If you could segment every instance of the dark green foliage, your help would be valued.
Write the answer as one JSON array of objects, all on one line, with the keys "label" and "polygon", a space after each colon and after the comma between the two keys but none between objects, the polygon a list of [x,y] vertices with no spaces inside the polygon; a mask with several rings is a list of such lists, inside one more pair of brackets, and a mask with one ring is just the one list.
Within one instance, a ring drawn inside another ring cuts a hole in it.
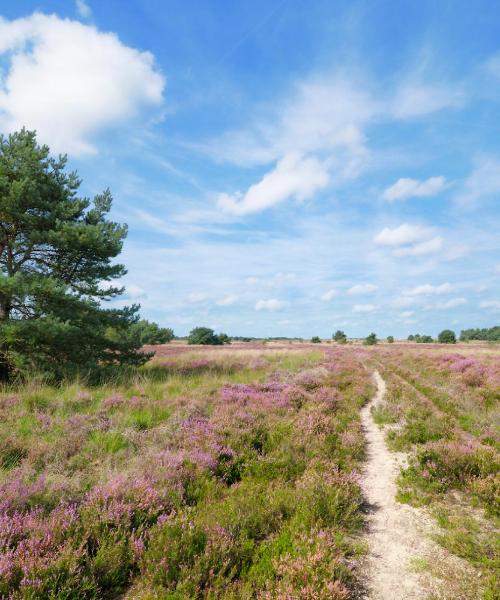
[{"label": "dark green foliage", "polygon": [[390,343],[394,343],[394,337],[391,335],[387,337],[387,342]]},{"label": "dark green foliage", "polygon": [[377,337],[375,333],[371,333],[365,338],[364,343],[366,345],[374,345],[378,343],[378,341]]},{"label": "dark green foliage", "polygon": [[223,333],[219,333],[218,335],[219,341],[223,344],[229,344],[231,343],[231,339],[227,334]]},{"label": "dark green foliage", "polygon": [[[80,181],[74,172],[65,172],[67,157],[51,158],[48,147],[37,145],[35,133],[24,129],[7,137],[0,136],[0,304],[1,376],[5,379],[14,372],[37,371],[57,376],[76,371],[87,371],[105,363],[141,364],[147,357],[137,352],[137,347],[127,334],[128,329],[137,319],[138,306],[121,309],[102,309],[100,302],[121,294],[121,288],[100,284],[119,278],[126,272],[124,266],[111,262],[121,251],[127,232],[127,226],[107,220],[112,201],[109,190],[96,196],[93,201],[76,196]],[[108,335],[111,329],[117,333],[113,338]]]},{"label": "dark green foliage", "polygon": [[319,336],[314,336],[311,338],[311,342],[314,343],[321,343],[321,340]]},{"label": "dark green foliage", "polygon": [[130,335],[137,337],[137,343],[141,345],[151,345],[168,343],[175,337],[172,328],[162,328],[156,323],[145,320],[141,320],[130,327]]},{"label": "dark green foliage", "polygon": [[456,342],[456,338],[455,334],[452,330],[446,329],[442,331],[441,331],[438,336],[438,343],[455,344]]},{"label": "dark green foliage", "polygon": [[408,341],[413,341],[417,343],[433,343],[434,339],[429,335],[423,335],[416,333],[418,334],[410,335],[408,337]]},{"label": "dark green foliage", "polygon": [[493,326],[495,327],[479,329],[481,328],[462,330],[460,334],[460,341],[482,340],[485,341],[500,341],[500,326]]},{"label": "dark green foliage", "polygon": [[221,345],[230,343],[230,339],[227,335],[223,333],[216,335],[214,331],[210,328],[206,327],[195,327],[190,333],[187,339],[188,344],[211,345]]},{"label": "dark green foliage", "polygon": [[333,334],[332,339],[335,341],[340,344],[344,344],[347,342],[347,338],[346,334],[342,331],[338,330]]}]

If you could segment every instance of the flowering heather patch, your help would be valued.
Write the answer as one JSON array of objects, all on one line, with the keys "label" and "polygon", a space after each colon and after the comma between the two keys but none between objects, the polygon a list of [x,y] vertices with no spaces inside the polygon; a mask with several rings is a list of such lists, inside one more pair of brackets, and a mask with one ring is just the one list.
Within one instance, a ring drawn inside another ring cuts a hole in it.
[{"label": "flowering heather patch", "polygon": [[399,500],[419,505],[423,504],[433,506],[442,530],[437,540],[451,552],[467,560],[476,567],[482,593],[474,598],[495,598],[498,590],[497,572],[500,559],[498,548],[498,519],[500,515],[500,439],[498,435],[500,422],[500,349],[494,346],[482,347],[464,344],[457,346],[454,352],[443,351],[439,346],[429,346],[425,351],[410,347],[403,352],[396,349],[377,348],[372,355],[373,363],[382,371],[388,387],[385,404],[374,413],[378,422],[394,424],[387,434],[390,446],[409,453],[409,467],[403,470],[399,479]]},{"label": "flowering heather patch", "polygon": [[[57,388],[39,386],[0,395],[0,574],[0,598],[136,598],[279,597],[276,590],[309,598],[349,598],[353,592],[356,549],[350,538],[360,526],[360,493],[355,471],[363,454],[363,439],[357,411],[371,393],[370,381],[358,358],[347,351],[327,354],[307,346],[249,346],[239,348],[178,350],[153,360],[136,379],[107,387],[83,389],[77,385]],[[165,359],[167,368],[156,368]]]}]

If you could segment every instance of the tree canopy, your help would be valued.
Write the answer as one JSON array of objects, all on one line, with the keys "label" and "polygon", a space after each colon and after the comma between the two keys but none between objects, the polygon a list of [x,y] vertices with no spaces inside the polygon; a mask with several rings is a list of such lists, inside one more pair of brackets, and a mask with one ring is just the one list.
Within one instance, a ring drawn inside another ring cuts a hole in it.
[{"label": "tree canopy", "polygon": [[222,333],[218,335],[215,333],[213,329],[206,327],[196,327],[190,332],[187,340],[188,344],[213,345],[218,345],[229,344],[231,340],[226,334]]},{"label": "tree canopy", "polygon": [[347,337],[343,330],[338,330],[332,335],[332,339],[336,342],[340,344],[345,344],[347,341]]},{"label": "tree canopy", "polygon": [[175,337],[172,328],[162,328],[156,323],[143,319],[131,325],[130,330],[130,335],[136,336],[138,345],[153,345],[169,343]]},{"label": "tree canopy", "polygon": [[371,333],[365,338],[364,343],[366,345],[375,345],[379,342],[375,333]]},{"label": "tree canopy", "polygon": [[438,336],[438,342],[441,343],[453,344],[456,343],[456,336],[453,330],[446,329],[442,331],[441,331]]},{"label": "tree canopy", "polygon": [[23,129],[7,137],[0,136],[0,373],[4,380],[9,374],[27,369],[59,375],[68,370],[83,370],[108,363],[141,364],[147,357],[137,352],[138,346],[127,333],[129,327],[138,320],[138,305],[121,309],[104,309],[100,302],[117,297],[123,290],[111,283],[126,273],[124,266],[112,261],[120,254],[128,226],[106,219],[113,201],[108,189],[91,200],[77,195],[81,182],[75,172],[66,172],[67,156],[51,157],[48,146],[37,144],[35,132]]},{"label": "tree canopy", "polygon": [[460,334],[460,341],[470,341],[474,340],[491,341],[500,341],[500,326],[496,326],[489,328],[474,328],[462,330]]}]

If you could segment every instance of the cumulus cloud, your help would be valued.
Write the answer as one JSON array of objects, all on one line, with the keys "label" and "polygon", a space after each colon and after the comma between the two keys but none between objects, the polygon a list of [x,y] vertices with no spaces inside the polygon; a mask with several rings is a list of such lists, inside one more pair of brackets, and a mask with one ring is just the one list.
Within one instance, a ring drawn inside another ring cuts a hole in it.
[{"label": "cumulus cloud", "polygon": [[391,228],[387,227],[381,230],[374,238],[375,243],[382,246],[400,246],[417,242],[421,242],[423,238],[428,238],[434,231],[430,228],[408,224],[403,224],[395,228]]},{"label": "cumulus cloud", "polygon": [[467,300],[464,298],[454,298],[445,302],[439,303],[437,304],[435,308],[439,310],[445,310],[466,304]]},{"label": "cumulus cloud", "polygon": [[370,313],[376,311],[378,308],[378,306],[373,304],[355,304],[352,309],[353,312],[358,313]]},{"label": "cumulus cloud", "polygon": [[376,285],[371,284],[367,283],[368,284],[358,284],[353,286],[346,291],[350,295],[362,295],[369,294],[373,292],[378,289]]},{"label": "cumulus cloud", "polygon": [[405,200],[412,197],[426,197],[435,195],[443,190],[448,186],[445,178],[441,176],[435,176],[422,181],[409,178],[400,178],[392,185],[384,190],[383,194],[383,198],[388,201]]},{"label": "cumulus cloud", "polygon": [[254,308],[258,311],[265,310],[271,311],[275,311],[283,309],[287,304],[285,301],[274,298],[270,299],[257,301]]},{"label": "cumulus cloud", "polygon": [[322,294],[320,298],[321,300],[326,302],[331,301],[335,296],[336,298],[337,294],[336,290],[332,289],[331,289]]},{"label": "cumulus cloud", "polygon": [[404,291],[403,293],[408,296],[419,296],[440,295],[448,293],[452,290],[452,286],[448,283],[444,283],[439,285],[427,284],[419,285]]},{"label": "cumulus cloud", "polygon": [[153,55],[124,45],[115,34],[100,32],[93,26],[55,16],[35,13],[28,17],[10,21],[0,17],[0,57],[6,60],[6,67],[0,76],[0,128],[7,133],[25,126],[37,130],[41,141],[48,143],[54,151],[78,155],[97,152],[92,138],[107,128],[135,118],[146,108],[161,104],[165,79],[155,68]]},{"label": "cumulus cloud", "polygon": [[406,223],[394,228],[387,227],[383,229],[375,236],[374,240],[377,245],[389,247],[393,247],[392,254],[397,257],[412,256],[418,256],[437,252],[442,249],[444,242],[442,238],[434,235],[435,232],[433,228],[416,225],[406,224]]},{"label": "cumulus cloud", "polygon": [[245,194],[237,194],[233,196],[225,194],[219,195],[218,204],[221,209],[236,215],[243,215],[260,211],[277,204],[289,198],[294,198],[300,200],[306,200],[329,183],[329,173],[318,159],[311,157],[305,157],[299,154],[289,154],[280,160],[274,169],[268,173],[257,183],[249,187]]},{"label": "cumulus cloud", "polygon": [[238,296],[236,295],[228,295],[216,301],[216,304],[220,306],[229,306],[235,304],[238,300]]}]

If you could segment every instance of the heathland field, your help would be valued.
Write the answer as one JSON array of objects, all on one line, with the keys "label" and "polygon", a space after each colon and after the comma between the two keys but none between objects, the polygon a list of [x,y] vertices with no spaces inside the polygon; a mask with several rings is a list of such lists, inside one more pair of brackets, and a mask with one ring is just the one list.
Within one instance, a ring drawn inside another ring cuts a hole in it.
[{"label": "heathland field", "polygon": [[[155,356],[136,374],[94,387],[74,382],[52,388],[37,382],[3,389],[0,398],[0,598],[123,599],[257,598],[318,599],[379,598],[387,584],[384,569],[406,568],[416,582],[415,597],[496,599],[498,560],[498,428],[500,389],[500,350],[499,346],[387,344],[369,347],[355,345],[234,343],[226,347],[159,346]],[[371,484],[386,477],[396,486],[392,495],[412,514],[411,529],[421,516],[432,529],[414,534],[430,539],[430,552],[398,566],[383,560],[367,521],[372,513],[396,510],[390,503],[377,507],[367,502]],[[374,473],[369,471],[393,456],[403,459],[400,473]],[[377,400],[362,422],[361,411],[374,396],[378,386]],[[381,426],[370,437],[366,418]],[[386,439],[375,453],[377,431]]]}]

